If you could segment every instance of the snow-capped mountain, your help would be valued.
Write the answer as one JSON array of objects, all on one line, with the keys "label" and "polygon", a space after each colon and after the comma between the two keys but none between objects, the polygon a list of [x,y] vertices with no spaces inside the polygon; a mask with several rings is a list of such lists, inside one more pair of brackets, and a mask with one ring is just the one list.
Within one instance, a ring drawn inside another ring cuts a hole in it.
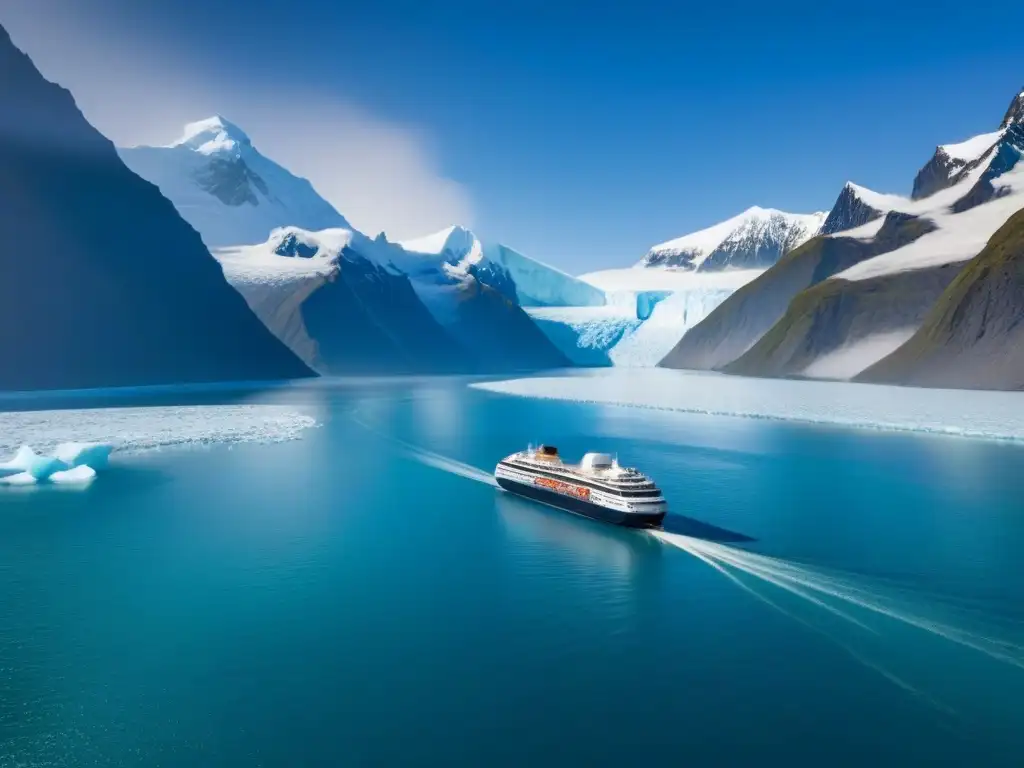
[{"label": "snow-capped mountain", "polygon": [[848,181],[841,191],[832,209],[828,212],[819,234],[830,235],[856,228],[879,219],[892,210],[904,210],[911,202],[902,196],[879,193]]},{"label": "snow-capped mountain", "polygon": [[0,26],[0,80],[4,97],[0,124],[0,229],[26,234],[23,247],[4,248],[0,254],[0,358],[0,390],[56,389],[302,377],[312,372],[259,322],[238,294],[225,283],[221,271],[200,238],[163,195],[124,166],[113,145],[84,118],[68,91],[46,80]]},{"label": "snow-capped mountain", "polygon": [[312,233],[293,226],[275,230],[266,242],[255,246],[238,246],[214,251],[229,282],[240,292],[260,319],[313,369],[322,374],[383,373],[438,373],[473,370],[471,355],[444,330],[419,299],[407,276],[389,264],[389,245],[383,239],[375,241],[348,229],[333,229]]},{"label": "snow-capped mountain", "polygon": [[754,206],[734,217],[707,228],[653,247],[636,266],[641,267],[672,267],[690,270],[713,271],[727,268],[764,269],[775,263],[784,255],[815,235],[825,221],[826,213],[794,214]]},{"label": "snow-capped mountain", "polygon": [[938,146],[930,161],[920,170],[914,181],[912,196],[915,200],[927,197],[941,190],[955,185],[968,173],[981,163],[993,147],[1002,140],[1013,127],[1024,122],[1024,89],[1011,102],[997,131],[977,135],[961,142]]},{"label": "snow-capped mountain", "polygon": [[484,243],[472,232],[460,226],[452,226],[431,235],[400,243],[403,249],[411,254],[421,254],[422,258],[405,265],[409,272],[439,270],[448,275],[473,274],[485,283],[506,295],[509,299],[524,307],[563,306],[600,306],[606,302],[602,291],[583,281],[498,243]]},{"label": "snow-capped mountain", "polygon": [[259,317],[312,368],[322,373],[470,372],[520,370],[563,366],[568,364],[518,305],[467,270],[418,252],[410,252],[381,235],[373,239],[349,228],[311,232],[295,227],[278,228],[264,244],[219,249],[215,253],[229,282],[242,294]]},{"label": "snow-capped mountain", "polygon": [[215,251],[227,277],[267,326],[308,364],[320,373],[518,370],[568,364],[523,311],[520,304],[564,300],[601,304],[605,298],[599,290],[500,245],[484,246],[470,231],[456,227],[408,244],[410,248],[359,233],[305,181],[259,153],[242,129],[217,116],[186,126],[183,137],[169,147],[141,147],[119,150],[124,159],[139,175],[156,184]]},{"label": "snow-capped mountain", "polygon": [[243,129],[218,116],[185,125],[182,137],[166,147],[141,146],[117,150],[122,159],[134,172],[158,186],[163,194],[173,202],[181,215],[199,231],[208,247],[256,244],[266,241],[271,231],[282,226],[296,226],[311,230],[351,227],[344,217],[316,192],[308,180],[298,177],[258,152]]},{"label": "snow-capped mountain", "polygon": [[[683,338],[662,364],[672,367],[711,367],[748,375],[798,375],[829,378],[861,377],[868,380],[952,386],[1020,387],[1024,381],[1023,355],[1017,352],[1019,318],[1024,311],[1024,282],[1012,262],[1020,257],[1020,224],[1007,230],[1003,225],[1024,206],[1024,122],[1019,119],[1023,94],[1016,97],[999,131],[940,148],[943,156],[964,162],[935,192],[919,199],[880,194],[848,183],[829,216],[838,233],[817,237],[729,298]],[[957,322],[970,332],[958,332]]]}]

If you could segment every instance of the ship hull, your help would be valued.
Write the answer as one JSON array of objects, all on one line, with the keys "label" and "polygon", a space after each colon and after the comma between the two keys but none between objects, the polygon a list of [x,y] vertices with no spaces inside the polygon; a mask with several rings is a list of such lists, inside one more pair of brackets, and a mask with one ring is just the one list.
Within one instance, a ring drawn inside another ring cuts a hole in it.
[{"label": "ship hull", "polygon": [[496,481],[501,488],[511,493],[592,519],[620,526],[635,528],[653,528],[661,526],[666,511],[650,512],[622,512],[540,487],[515,481],[504,477],[497,477]]}]

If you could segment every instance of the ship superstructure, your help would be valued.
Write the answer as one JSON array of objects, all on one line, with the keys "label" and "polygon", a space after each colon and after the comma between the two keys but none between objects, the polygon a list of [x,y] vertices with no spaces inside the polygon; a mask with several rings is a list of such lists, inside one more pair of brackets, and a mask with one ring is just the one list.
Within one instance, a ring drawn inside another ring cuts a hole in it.
[{"label": "ship superstructure", "polygon": [[617,460],[605,453],[586,453],[578,464],[564,463],[555,447],[542,445],[510,455],[498,463],[495,472],[496,482],[505,490],[587,517],[629,527],[646,528],[660,526],[667,511],[667,505],[662,493],[649,477],[635,469],[620,466]]}]

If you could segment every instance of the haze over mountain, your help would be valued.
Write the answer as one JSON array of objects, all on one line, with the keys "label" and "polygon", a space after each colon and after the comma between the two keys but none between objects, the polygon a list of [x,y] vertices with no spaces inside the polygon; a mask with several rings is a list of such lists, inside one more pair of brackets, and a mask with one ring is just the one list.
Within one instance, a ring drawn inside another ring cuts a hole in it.
[{"label": "haze over mountain", "polygon": [[186,125],[182,139],[171,146],[122,149],[121,154],[138,172],[160,186],[181,212],[212,244],[228,278],[266,325],[313,369],[324,374],[522,370],[569,364],[532,323],[520,306],[566,302],[603,304],[605,294],[591,286],[497,243],[484,245],[473,233],[457,225],[403,245],[361,234],[305,181],[257,151],[244,131],[219,116]]},{"label": "haze over mountain", "polygon": [[186,125],[180,139],[167,147],[144,146],[118,149],[121,159],[139,175],[157,185],[202,236],[209,248],[265,242],[271,231],[279,227],[294,226],[310,230],[338,228],[352,229],[346,219],[318,194],[307,180],[298,177],[258,152],[242,129],[218,115]]},{"label": "haze over mountain", "polygon": [[0,200],[0,225],[9,233],[22,233],[21,246],[5,248],[0,256],[0,326],[6,330],[0,343],[0,388],[9,390],[78,388],[224,380],[293,378],[310,375],[309,368],[268,332],[225,281],[220,268],[199,237],[155,186],[138,177],[123,164],[113,145],[85,120],[68,91],[44,79],[28,57],[15,47],[4,28],[0,29]]}]

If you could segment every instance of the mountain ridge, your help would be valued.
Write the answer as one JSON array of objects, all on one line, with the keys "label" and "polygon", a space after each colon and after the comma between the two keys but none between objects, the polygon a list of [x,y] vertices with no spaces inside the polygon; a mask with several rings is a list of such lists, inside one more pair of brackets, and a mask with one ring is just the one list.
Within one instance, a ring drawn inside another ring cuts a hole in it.
[{"label": "mountain ridge", "polygon": [[5,99],[0,124],[0,225],[8,231],[31,232],[30,254],[8,247],[0,258],[0,324],[9,330],[0,344],[5,363],[0,369],[0,388],[11,390],[58,389],[216,381],[298,378],[312,372],[259,322],[234,290],[226,284],[220,268],[196,233],[155,186],[137,176],[120,160],[114,146],[85,119],[69,91],[45,79],[0,24],[0,91]]},{"label": "mountain ridge", "polygon": [[671,267],[697,271],[716,271],[728,268],[748,269],[769,267],[818,232],[825,218],[825,212],[806,214],[796,214],[754,206],[737,215],[711,226],[652,247],[635,266],[639,268]]}]

